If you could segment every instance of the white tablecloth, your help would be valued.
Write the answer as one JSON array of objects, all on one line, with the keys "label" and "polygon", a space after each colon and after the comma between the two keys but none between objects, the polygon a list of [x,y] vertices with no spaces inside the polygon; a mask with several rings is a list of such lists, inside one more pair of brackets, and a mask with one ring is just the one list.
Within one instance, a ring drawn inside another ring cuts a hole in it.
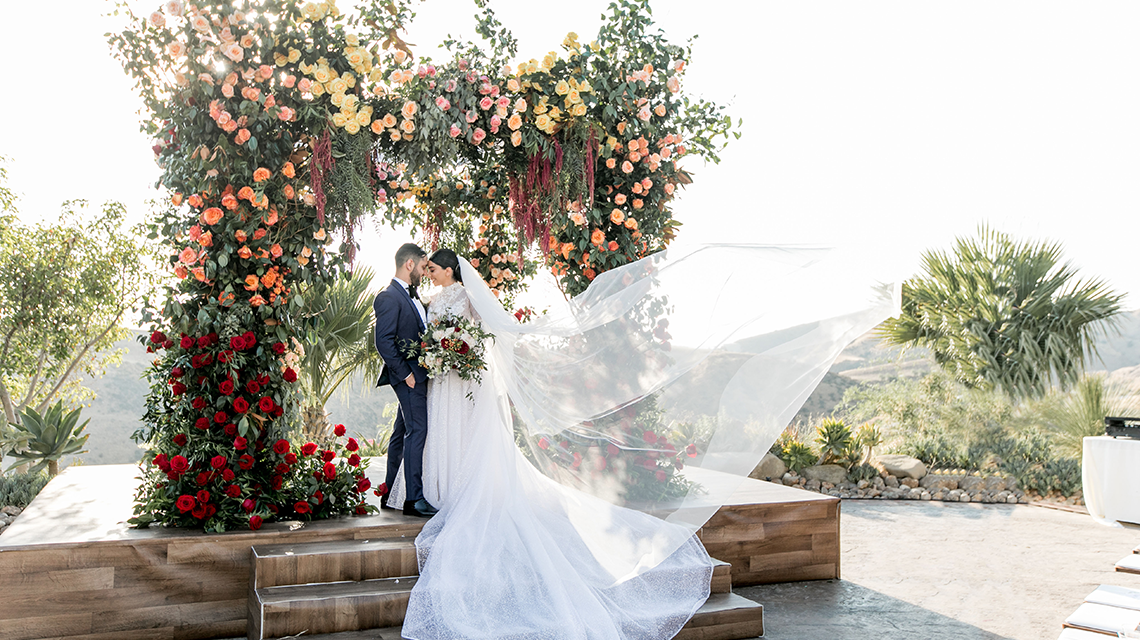
[{"label": "white tablecloth", "polygon": [[1140,440],[1100,436],[1084,438],[1082,471],[1084,500],[1090,514],[1101,523],[1111,526],[1120,526],[1117,521],[1140,524]]}]

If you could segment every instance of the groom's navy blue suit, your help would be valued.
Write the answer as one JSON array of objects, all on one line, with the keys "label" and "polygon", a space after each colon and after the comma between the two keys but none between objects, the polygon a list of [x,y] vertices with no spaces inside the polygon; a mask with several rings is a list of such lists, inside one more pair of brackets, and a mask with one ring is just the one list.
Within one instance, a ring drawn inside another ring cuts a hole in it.
[{"label": "groom's navy blue suit", "polygon": [[[422,464],[427,427],[427,372],[416,360],[405,357],[401,349],[406,342],[419,342],[424,325],[416,305],[402,284],[394,278],[392,283],[378,294],[374,300],[375,328],[375,346],[384,362],[384,368],[376,386],[391,384],[399,402],[399,408],[388,450],[386,481],[388,487],[392,487],[402,459],[405,471],[406,500],[413,502],[423,499]],[[414,374],[415,387],[411,388],[405,383],[409,373]],[[390,505],[398,509],[402,505]]]}]

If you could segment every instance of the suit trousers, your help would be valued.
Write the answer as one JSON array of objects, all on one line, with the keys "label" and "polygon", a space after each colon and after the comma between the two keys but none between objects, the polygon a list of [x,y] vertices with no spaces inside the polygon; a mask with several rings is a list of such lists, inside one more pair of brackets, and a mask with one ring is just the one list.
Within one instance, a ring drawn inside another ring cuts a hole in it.
[{"label": "suit trousers", "polygon": [[[427,433],[427,381],[417,383],[412,389],[402,380],[392,384],[399,406],[388,448],[386,482],[389,487],[393,485],[402,460],[405,474],[406,500],[412,502],[424,499],[422,478],[423,454]],[[390,505],[399,509],[402,505]]]}]

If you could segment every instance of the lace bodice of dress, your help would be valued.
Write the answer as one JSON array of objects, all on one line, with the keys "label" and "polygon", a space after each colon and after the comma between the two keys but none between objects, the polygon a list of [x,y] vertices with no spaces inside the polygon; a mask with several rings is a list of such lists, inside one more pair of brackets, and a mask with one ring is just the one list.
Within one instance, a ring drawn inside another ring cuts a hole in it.
[{"label": "lace bodice of dress", "polygon": [[472,313],[466,292],[461,283],[457,282],[442,289],[432,297],[428,306],[427,313],[429,322],[435,319],[446,315],[461,316],[472,320]]}]

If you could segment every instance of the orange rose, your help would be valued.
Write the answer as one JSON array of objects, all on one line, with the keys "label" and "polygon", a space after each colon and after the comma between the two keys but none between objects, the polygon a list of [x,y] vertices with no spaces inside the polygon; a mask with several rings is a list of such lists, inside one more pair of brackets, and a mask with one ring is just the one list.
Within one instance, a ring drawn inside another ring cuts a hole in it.
[{"label": "orange rose", "polygon": [[250,305],[255,308],[262,306],[266,304],[266,300],[259,294],[257,294],[250,299]]},{"label": "orange rose", "polygon": [[617,127],[619,134],[624,134],[627,125],[624,121],[619,123],[618,123]]},{"label": "orange rose", "polygon": [[175,267],[174,272],[176,276],[180,279],[185,279],[188,277],[189,273],[186,267],[180,264]]},{"label": "orange rose", "polygon": [[256,275],[250,274],[245,277],[245,289],[249,291],[256,291],[259,287],[259,279]]},{"label": "orange rose", "polygon": [[267,233],[266,229],[262,228],[259,228],[255,230],[253,237],[254,240],[259,240],[264,237]]},{"label": "orange rose", "polygon": [[218,297],[218,301],[221,306],[227,307],[232,305],[236,299],[233,293],[223,291]]},{"label": "orange rose", "polygon": [[283,249],[279,244],[275,244],[271,247],[270,251],[273,258],[280,258],[283,254]]},{"label": "orange rose", "polygon": [[183,194],[177,193],[173,195],[171,200],[173,205],[176,207],[181,205],[183,200]]},{"label": "orange rose", "polygon": [[641,209],[643,205],[643,201],[640,199],[634,199],[633,202],[633,207],[636,209]]},{"label": "orange rose", "polygon": [[251,134],[248,129],[242,128],[237,133],[235,137],[235,142],[240,145],[243,144],[249,140],[251,136]]},{"label": "orange rose", "polygon": [[268,214],[263,217],[263,220],[266,225],[271,225],[275,224],[278,220],[278,213],[276,207],[271,207]]},{"label": "orange rose", "polygon": [[289,178],[295,177],[295,168],[292,162],[286,162],[282,169],[282,174]]},{"label": "orange rose", "polygon": [[564,243],[561,247],[561,254],[564,259],[569,259],[569,254],[572,249],[573,251],[574,245],[570,243]]},{"label": "orange rose", "polygon": [[192,269],[191,268],[191,272],[196,279],[201,282],[205,282],[206,278],[203,267],[196,267]]},{"label": "orange rose", "polygon": [[239,230],[235,232],[235,238],[238,242],[242,243],[246,242],[247,236],[246,232],[243,230]]},{"label": "orange rose", "polygon": [[254,196],[254,192],[252,188],[248,186],[243,186],[238,192],[237,196],[239,199],[243,199],[252,201]]},{"label": "orange rose", "polygon": [[295,189],[290,185],[286,185],[283,189],[284,196],[288,199],[293,199],[295,195]]},{"label": "orange rose", "polygon": [[265,209],[269,207],[269,202],[267,197],[264,193],[256,196],[250,201],[254,206],[261,209]]},{"label": "orange rose", "polygon": [[244,259],[248,259],[252,257],[252,252],[248,246],[243,245],[238,252],[239,257]]},{"label": "orange rose", "polygon": [[596,272],[592,268],[588,268],[584,270],[584,274],[590,282],[596,277]]},{"label": "orange rose", "polygon": [[610,241],[608,244],[608,248],[610,251],[614,251],[618,250],[619,246],[617,242],[615,241]]},{"label": "orange rose", "polygon": [[196,264],[198,257],[198,252],[194,249],[190,247],[186,247],[181,252],[178,259],[182,264],[189,265]]},{"label": "orange rose", "polygon": [[605,164],[608,169],[612,169],[616,166],[616,162],[615,158],[612,157],[607,159]]},{"label": "orange rose", "polygon": [[263,248],[261,248],[260,250],[259,248],[257,255],[259,259],[268,259],[270,256],[267,250]]},{"label": "orange rose", "polygon": [[199,244],[203,247],[208,247],[212,246],[212,233],[208,231],[200,236],[198,240]]},{"label": "orange rose", "polygon": [[197,194],[192,194],[187,200],[187,202],[190,206],[198,208],[202,207],[204,203],[202,198]]},{"label": "orange rose", "polygon": [[591,242],[596,245],[601,245],[605,240],[605,236],[603,232],[599,229],[595,229],[591,236]]},{"label": "orange rose", "polygon": [[253,178],[255,183],[262,182],[269,179],[272,175],[268,168],[260,167],[254,171]]},{"label": "orange rose", "polygon": [[276,280],[276,272],[271,271],[262,276],[261,281],[261,285],[267,288],[272,288]]},{"label": "orange rose", "polygon": [[625,218],[624,213],[620,209],[616,208],[612,210],[610,217],[611,221],[616,225],[621,225]]},{"label": "orange rose", "polygon": [[204,210],[201,217],[203,222],[208,225],[215,225],[221,220],[224,214],[220,208],[212,207]]},{"label": "orange rose", "polygon": [[619,192],[614,198],[614,203],[619,206],[624,204],[627,200],[627,196]]},{"label": "orange rose", "polygon": [[222,205],[227,209],[231,210],[235,210],[238,206],[238,202],[232,193],[228,193],[223,196],[222,201]]},{"label": "orange rose", "polygon": [[638,227],[638,223],[634,218],[630,217],[631,218],[626,219],[624,226],[628,229],[636,231]]}]

